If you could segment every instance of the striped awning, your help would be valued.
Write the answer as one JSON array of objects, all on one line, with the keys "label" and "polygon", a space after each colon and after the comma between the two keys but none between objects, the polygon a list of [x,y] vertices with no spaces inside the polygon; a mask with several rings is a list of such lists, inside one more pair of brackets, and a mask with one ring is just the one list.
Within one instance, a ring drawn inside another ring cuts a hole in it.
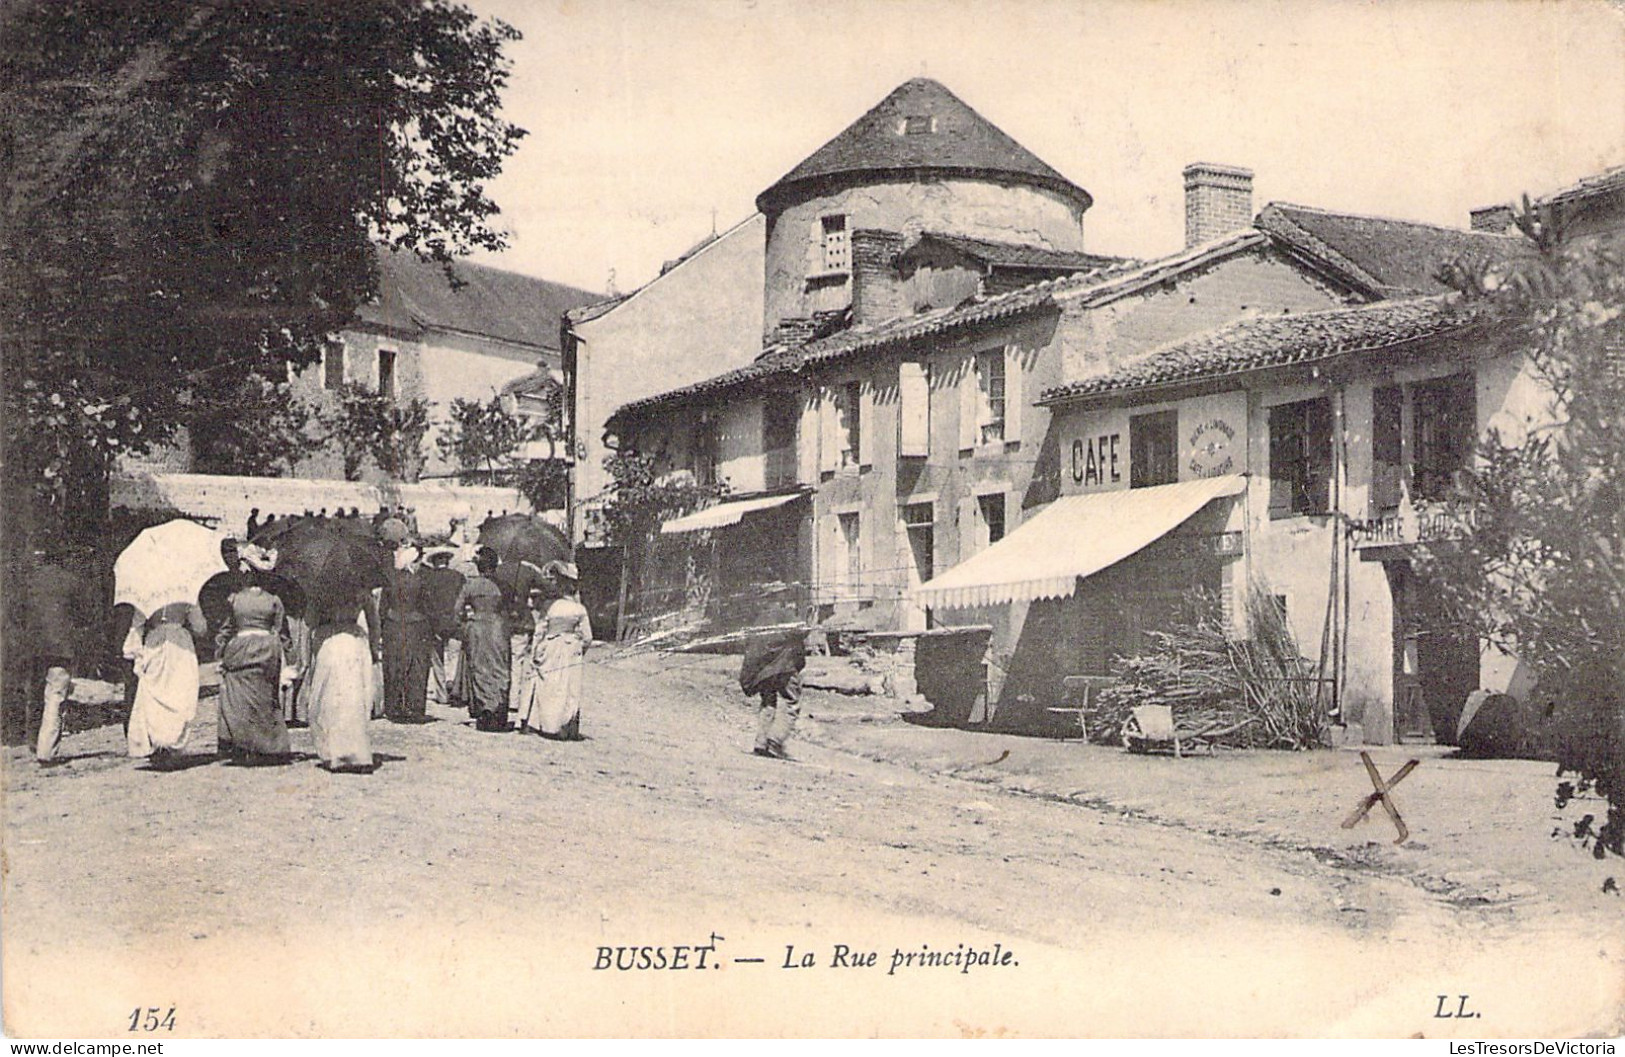
[{"label": "striped awning", "polygon": [[1241,494],[1246,486],[1245,476],[1231,475],[1138,489],[1128,489],[1059,498],[997,543],[916,589],[914,599],[928,607],[959,608],[1071,596],[1078,582],[1138,552],[1178,527],[1214,499]]},{"label": "striped awning", "polygon": [[800,492],[788,494],[754,498],[723,503],[662,523],[661,534],[673,534],[719,528],[736,524],[747,514],[781,506],[801,497]]}]

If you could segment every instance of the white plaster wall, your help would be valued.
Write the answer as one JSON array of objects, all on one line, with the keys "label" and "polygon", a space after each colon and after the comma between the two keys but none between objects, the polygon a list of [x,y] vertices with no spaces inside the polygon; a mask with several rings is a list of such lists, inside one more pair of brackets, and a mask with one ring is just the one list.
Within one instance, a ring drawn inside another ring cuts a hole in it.
[{"label": "white plaster wall", "polygon": [[[578,504],[601,494],[611,482],[602,464],[611,453],[602,440],[605,423],[620,405],[699,381],[750,363],[761,351],[765,217],[754,215],[599,318],[579,324],[574,330],[582,343],[578,351],[575,384],[577,460],[573,490]],[[580,540],[582,529],[579,518],[574,537]]]},{"label": "white plaster wall", "polygon": [[1082,215],[1074,202],[1052,191],[969,179],[875,181],[791,205],[773,219],[767,232],[764,327],[769,331],[781,320],[850,304],[850,281],[832,286],[821,282],[814,291],[808,291],[809,253],[814,225],[825,215],[839,214],[847,216],[847,231],[864,228],[901,232],[911,238],[926,230],[1068,250],[1083,250]]},{"label": "white plaster wall", "polygon": [[720,413],[718,433],[718,478],[726,483],[734,494],[743,494],[761,491],[765,489],[765,461],[762,444],[763,402],[760,398],[733,401],[723,407]]}]

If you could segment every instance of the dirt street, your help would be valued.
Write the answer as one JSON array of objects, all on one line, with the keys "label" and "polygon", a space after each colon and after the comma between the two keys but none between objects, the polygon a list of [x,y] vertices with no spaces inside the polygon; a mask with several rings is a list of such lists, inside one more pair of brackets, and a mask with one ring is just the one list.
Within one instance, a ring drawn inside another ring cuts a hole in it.
[{"label": "dirt street", "polygon": [[[125,759],[117,726],[69,737],[69,763],[41,771],[20,749],[6,755],[4,999],[8,1035],[123,1037],[136,1007],[174,1007],[176,1035],[1131,1035],[1570,1035],[1617,1031],[1625,986],[1625,943],[1594,914],[1566,915],[1541,902],[1484,905],[1443,897],[1405,876],[1263,840],[958,777],[1004,752],[995,739],[945,731],[930,767],[888,758],[861,723],[830,723],[865,705],[812,691],[791,763],[751,755],[751,712],[715,659],[598,654],[588,673],[582,744],[475,732],[465,715],[431,706],[435,723],[372,727],[383,766],[374,776],[327,775],[308,757],[285,767],[238,768],[215,763],[161,774]],[[620,947],[667,964],[704,946],[706,968],[644,969]],[[310,750],[308,731],[294,731],[295,750]]]}]

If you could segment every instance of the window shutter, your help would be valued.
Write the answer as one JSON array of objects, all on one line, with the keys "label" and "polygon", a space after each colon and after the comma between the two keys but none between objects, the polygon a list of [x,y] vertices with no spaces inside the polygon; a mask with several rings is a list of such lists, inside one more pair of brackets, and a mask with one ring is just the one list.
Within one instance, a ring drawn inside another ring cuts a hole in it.
[{"label": "window shutter", "polygon": [[929,381],[924,362],[901,362],[899,366],[899,429],[898,452],[900,457],[923,457],[929,455]]},{"label": "window shutter", "polygon": [[1296,418],[1287,414],[1287,408],[1277,407],[1269,410],[1269,512],[1276,517],[1290,513],[1292,505],[1292,479],[1289,467],[1290,458],[1289,453],[1294,445],[1288,431],[1295,431],[1295,423],[1287,420]]},{"label": "window shutter", "polygon": [[821,389],[819,413],[819,450],[818,465],[820,472],[833,472],[838,468],[840,444],[838,435],[840,427],[837,399],[837,391],[832,387],[826,386]]},{"label": "window shutter", "polygon": [[958,503],[957,528],[959,547],[959,561],[963,562],[973,556],[980,549],[980,518],[977,498],[973,495],[961,498]]},{"label": "window shutter", "polygon": [[795,438],[798,482],[804,484],[815,484],[818,478],[819,466],[819,407],[815,390],[808,390],[801,397],[800,419]]},{"label": "window shutter", "polygon": [[810,222],[807,250],[805,276],[809,277],[824,272],[823,222],[821,217],[815,215]]},{"label": "window shutter", "polygon": [[859,436],[859,446],[858,459],[860,466],[872,466],[875,461],[875,444],[876,440],[875,421],[875,397],[873,381],[864,381],[861,386],[858,412]]},{"label": "window shutter", "polygon": [[1013,344],[1005,348],[1005,385],[1004,442],[1020,441],[1021,419],[1025,401],[1020,349]]},{"label": "window shutter", "polygon": [[962,359],[964,366],[959,385],[959,424],[958,429],[960,450],[972,449],[978,446],[980,428],[978,376],[975,354],[969,354]]},{"label": "window shutter", "polygon": [[1330,401],[1322,399],[1310,402],[1305,409],[1304,422],[1304,457],[1306,464],[1310,510],[1316,514],[1330,511],[1330,487],[1333,470],[1333,443],[1331,433]]}]

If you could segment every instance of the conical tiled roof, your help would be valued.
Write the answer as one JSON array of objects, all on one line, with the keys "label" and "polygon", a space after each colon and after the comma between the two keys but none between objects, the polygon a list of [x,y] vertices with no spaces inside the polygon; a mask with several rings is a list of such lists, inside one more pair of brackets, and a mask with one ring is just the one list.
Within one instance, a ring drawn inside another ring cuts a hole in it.
[{"label": "conical tiled roof", "polygon": [[810,184],[832,180],[856,182],[866,176],[933,173],[988,177],[1047,188],[1070,197],[1086,210],[1092,203],[1091,196],[1027,150],[936,81],[918,77],[902,85],[759,196],[756,204],[762,212],[775,212]]}]

